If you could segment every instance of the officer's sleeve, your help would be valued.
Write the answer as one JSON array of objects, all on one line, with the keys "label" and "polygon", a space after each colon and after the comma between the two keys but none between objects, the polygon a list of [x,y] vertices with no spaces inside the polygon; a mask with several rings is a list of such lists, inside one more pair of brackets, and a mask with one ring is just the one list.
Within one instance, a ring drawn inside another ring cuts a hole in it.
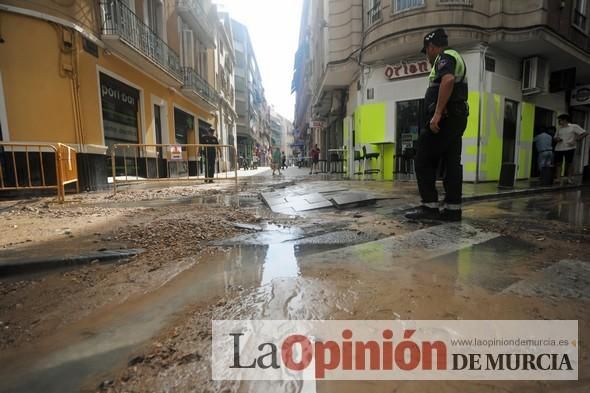
[{"label": "officer's sleeve", "polygon": [[442,77],[448,74],[454,75],[454,72],[456,63],[455,59],[451,56],[442,53],[440,59],[436,65],[436,73],[437,79]]}]

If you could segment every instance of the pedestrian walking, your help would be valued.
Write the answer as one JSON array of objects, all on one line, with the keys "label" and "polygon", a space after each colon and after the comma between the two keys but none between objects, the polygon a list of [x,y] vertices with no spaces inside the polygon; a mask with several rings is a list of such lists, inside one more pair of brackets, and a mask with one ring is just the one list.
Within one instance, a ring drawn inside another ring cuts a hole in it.
[{"label": "pedestrian walking", "polygon": [[[205,147],[206,171],[206,183],[213,183],[214,174],[215,174],[216,153],[217,147]],[[204,139],[203,144],[210,145],[218,145],[219,143],[217,138],[215,135],[215,129],[211,126],[208,131],[208,135]]]},{"label": "pedestrian walking", "polygon": [[[467,71],[465,62],[458,52],[448,47],[448,37],[444,29],[439,28],[424,36],[422,52],[427,56],[432,68],[429,78],[429,84],[425,96],[425,107],[428,123],[425,131],[419,135],[415,168],[422,205],[415,211],[405,215],[410,219],[438,219],[446,221],[460,221],[462,216],[461,204],[462,194],[462,168],[461,164],[462,136],[466,128],[468,113],[467,97],[468,93]],[[443,208],[440,212],[436,182],[437,171],[441,163],[445,169],[443,181],[445,192]]]},{"label": "pedestrian walking", "polygon": [[281,172],[281,158],[282,158],[280,149],[277,146],[274,151],[272,153],[271,158],[272,162],[271,163],[272,173],[273,177],[278,169],[278,173],[280,176]]},{"label": "pedestrian walking", "polygon": [[554,137],[555,142],[557,142],[555,148],[556,180],[560,180],[562,172],[561,170],[563,161],[565,161],[564,175],[565,174],[567,183],[573,184],[573,161],[577,143],[587,136],[588,132],[584,130],[578,125],[570,123],[571,119],[568,114],[563,114],[558,117],[559,127]]},{"label": "pedestrian walking", "polygon": [[316,143],[314,147],[311,151],[311,163],[312,161],[311,167],[310,174],[314,174],[314,168],[316,174],[320,172],[318,171],[319,163],[320,150],[317,144]]},{"label": "pedestrian walking", "polygon": [[287,165],[286,160],[287,160],[285,152],[282,152],[281,157],[281,169],[287,169]]}]

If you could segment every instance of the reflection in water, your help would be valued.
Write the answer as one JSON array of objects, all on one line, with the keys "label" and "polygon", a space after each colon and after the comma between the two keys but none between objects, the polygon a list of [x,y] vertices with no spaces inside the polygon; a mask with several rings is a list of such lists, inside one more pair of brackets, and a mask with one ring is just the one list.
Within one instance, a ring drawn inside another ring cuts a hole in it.
[{"label": "reflection in water", "polygon": [[569,197],[558,200],[555,209],[554,207],[546,217],[550,219],[557,219],[568,223],[578,228],[586,225],[590,225],[590,209],[586,209],[586,202],[584,196],[585,196],[581,190],[576,192],[570,193]]},{"label": "reflection in water", "polygon": [[590,192],[583,190],[566,192],[544,197],[507,200],[498,202],[496,206],[501,209],[519,213],[526,213],[536,215],[540,218],[565,222],[577,228],[579,228],[590,225],[590,196]]},{"label": "reflection in water", "polygon": [[443,263],[449,266],[456,266],[456,284],[466,284],[475,285],[491,291],[500,291],[519,280],[518,274],[513,270],[522,266],[521,262],[530,258],[531,254],[535,252],[534,246],[523,241],[509,237],[501,236],[488,241],[471,246],[436,258],[431,261],[439,264]]},{"label": "reflection in water", "polygon": [[299,269],[295,255],[293,244],[287,243],[269,244],[267,251],[264,266],[261,285],[264,285],[270,282],[275,278],[297,277],[299,274]]}]

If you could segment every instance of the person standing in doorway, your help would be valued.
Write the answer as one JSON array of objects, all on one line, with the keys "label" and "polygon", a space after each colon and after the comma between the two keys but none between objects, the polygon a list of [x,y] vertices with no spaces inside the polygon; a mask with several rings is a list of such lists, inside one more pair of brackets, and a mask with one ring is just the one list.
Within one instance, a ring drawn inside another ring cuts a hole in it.
[{"label": "person standing in doorway", "polygon": [[[206,183],[213,183],[214,173],[215,175],[216,151],[217,147],[205,147],[206,159]],[[215,129],[211,126],[208,131],[208,134],[202,144],[211,145],[218,145],[219,143],[217,138],[215,135]]]},{"label": "person standing in doorway", "polygon": [[[448,48],[448,38],[445,31],[439,28],[424,36],[422,52],[427,56],[432,68],[425,97],[426,118],[430,120],[425,131],[419,135],[415,168],[422,205],[416,211],[406,214],[406,218],[416,220],[427,219],[438,219],[446,221],[459,221],[462,217],[461,203],[462,199],[462,168],[461,164],[462,136],[466,127],[468,115],[467,99],[468,95],[467,71],[465,62],[458,52]],[[437,170],[441,162],[446,170],[443,181],[445,192],[443,210],[440,212],[436,182]]]},{"label": "person standing in doorway", "polygon": [[548,128],[542,128],[538,135],[535,136],[534,140],[535,146],[537,150],[538,156],[538,166],[539,172],[543,172],[543,168],[551,167],[553,163],[553,136],[549,132]]},{"label": "person standing in doorway", "polygon": [[319,173],[318,169],[319,163],[320,150],[317,144],[316,143],[314,147],[311,151],[311,159],[312,163],[311,167],[310,174],[313,174],[315,168],[315,174]]},{"label": "person standing in doorway", "polygon": [[565,165],[564,172],[568,183],[573,184],[573,161],[577,143],[588,135],[588,132],[584,130],[578,125],[569,123],[571,120],[569,114],[561,114],[558,118],[559,127],[554,137],[556,144],[555,148],[556,180],[560,180],[562,172],[562,162],[565,161]]}]

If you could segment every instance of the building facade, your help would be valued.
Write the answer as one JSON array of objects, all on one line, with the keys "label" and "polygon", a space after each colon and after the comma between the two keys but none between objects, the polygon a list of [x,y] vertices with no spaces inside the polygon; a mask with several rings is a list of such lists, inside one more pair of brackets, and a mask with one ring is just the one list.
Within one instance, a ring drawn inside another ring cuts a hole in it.
[{"label": "building facade", "polygon": [[[310,57],[325,60],[319,68],[312,68],[312,88],[314,100],[311,118],[327,119],[323,137],[332,146],[340,130],[332,128],[330,120],[339,106],[347,108],[340,112],[344,145],[349,149],[349,164],[353,165],[352,152],[364,146],[368,149],[383,152],[383,178],[392,178],[403,169],[406,153],[415,148],[415,142],[427,123],[423,113],[423,98],[430,66],[419,52],[425,34],[437,27],[444,27],[449,37],[450,46],[459,51],[466,61],[469,90],[470,116],[463,140],[463,166],[465,181],[498,181],[503,171],[520,180],[537,175],[533,136],[542,128],[556,126],[556,117],[561,113],[571,113],[576,123],[587,128],[590,109],[583,98],[590,80],[590,45],[587,1],[577,0],[484,1],[456,0],[348,0],[341,2],[316,1],[323,6],[310,8],[323,10],[324,27],[316,41],[329,43]],[[575,162],[579,173],[582,169],[586,158],[580,155]],[[587,151],[586,146],[579,146],[578,151]],[[360,36],[354,26],[360,26]]]},{"label": "building facade", "polygon": [[236,64],[235,71],[236,111],[238,115],[237,132],[238,155],[249,160],[258,152],[264,151],[269,148],[270,139],[269,135],[268,108],[264,94],[264,90],[258,65],[247,27],[233,19],[232,24]]},{"label": "building facade", "polygon": [[[220,98],[219,105],[219,109],[217,113],[218,127],[218,137],[220,144],[233,146],[237,150],[237,129],[238,115],[235,108],[235,78],[234,74],[235,64],[235,53],[233,45],[233,35],[230,15],[226,13],[219,13],[219,21],[217,31],[216,66],[216,81]],[[221,162],[222,170],[231,168],[236,158],[231,156],[229,150],[223,149],[222,154],[224,155]]]},{"label": "building facade", "polygon": [[[219,97],[214,85],[217,9],[207,0],[75,0],[64,2],[45,0],[28,1],[6,0],[0,4],[1,38],[0,45],[0,123],[2,140],[20,142],[62,142],[76,147],[79,153],[79,178],[84,188],[93,189],[105,186],[112,170],[110,156],[113,145],[119,143],[198,143],[205,130],[216,123],[215,116],[219,103]],[[162,166],[163,156],[155,151],[150,159]],[[187,158],[192,162],[191,171],[196,168],[196,156]]]}]

